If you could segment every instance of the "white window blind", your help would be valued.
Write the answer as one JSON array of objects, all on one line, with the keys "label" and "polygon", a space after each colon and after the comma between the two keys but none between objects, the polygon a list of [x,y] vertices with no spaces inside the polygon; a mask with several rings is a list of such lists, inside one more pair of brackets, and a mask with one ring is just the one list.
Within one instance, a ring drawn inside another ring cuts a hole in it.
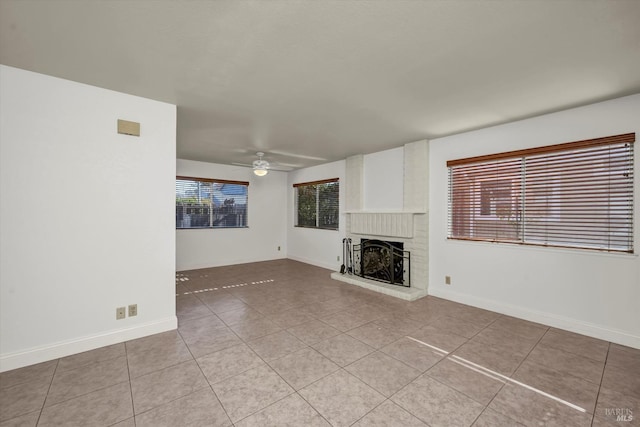
[{"label": "white window blind", "polygon": [[580,248],[633,253],[633,182],[635,133],[608,137],[451,161],[447,162],[449,175],[448,237],[453,239],[480,240],[560,247]]},{"label": "white window blind", "polygon": [[295,226],[302,227],[328,229],[336,230],[339,226],[339,178],[325,180],[294,184],[296,217]]},{"label": "white window blind", "polygon": [[230,228],[247,227],[248,186],[250,182],[207,179],[202,178],[184,177],[178,176],[176,180],[176,229],[213,228]]}]

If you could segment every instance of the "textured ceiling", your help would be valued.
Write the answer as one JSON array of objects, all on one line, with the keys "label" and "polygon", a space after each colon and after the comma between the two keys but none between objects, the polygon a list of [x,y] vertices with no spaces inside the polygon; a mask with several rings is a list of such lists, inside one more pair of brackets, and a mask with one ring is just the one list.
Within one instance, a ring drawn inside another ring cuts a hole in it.
[{"label": "textured ceiling", "polygon": [[178,105],[178,157],[220,163],[251,163],[257,151],[264,151],[268,160],[295,167],[308,166],[394,147],[419,139],[433,138],[640,92],[640,0],[476,1],[106,1],[24,1],[0,0],[0,63]]}]

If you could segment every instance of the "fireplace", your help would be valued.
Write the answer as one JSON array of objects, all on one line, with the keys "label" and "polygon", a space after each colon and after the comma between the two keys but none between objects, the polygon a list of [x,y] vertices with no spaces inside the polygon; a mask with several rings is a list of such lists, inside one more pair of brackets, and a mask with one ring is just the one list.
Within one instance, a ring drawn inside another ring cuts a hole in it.
[{"label": "fireplace", "polygon": [[353,266],[354,274],[361,277],[386,283],[399,286],[410,287],[410,252],[404,250],[404,244],[400,242],[386,241],[374,239],[361,239],[360,244],[353,245]]},{"label": "fireplace", "polygon": [[[344,239],[353,241],[355,248],[347,253],[343,252],[343,266],[330,275],[334,279],[408,301],[414,301],[427,295],[429,272],[429,181],[428,177],[429,153],[428,141],[424,140],[403,145],[403,160],[398,152],[381,153],[374,156],[360,154],[347,158],[345,164]],[[362,240],[392,241],[391,245],[382,246],[379,254],[367,255],[365,261],[362,251]],[[367,167],[377,175],[383,160],[389,162],[390,168],[383,167],[390,179],[372,179],[372,174],[366,173]],[[387,200],[386,193],[391,190],[396,191],[396,197]],[[385,265],[393,268],[376,268]],[[402,246],[393,244],[402,241]]]}]

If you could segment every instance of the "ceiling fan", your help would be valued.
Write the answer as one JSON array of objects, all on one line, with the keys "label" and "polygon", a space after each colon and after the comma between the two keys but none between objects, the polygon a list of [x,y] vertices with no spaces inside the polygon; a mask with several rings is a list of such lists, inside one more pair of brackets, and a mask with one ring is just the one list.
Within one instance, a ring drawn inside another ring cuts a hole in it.
[{"label": "ceiling fan", "polygon": [[259,159],[254,161],[253,162],[253,171],[255,175],[260,176],[265,176],[268,172],[269,167],[270,169],[270,163],[267,161],[263,159],[264,153],[262,152],[257,152],[256,155],[257,155]]},{"label": "ceiling fan", "polygon": [[257,152],[256,155],[258,159],[253,161],[251,165],[247,164],[239,163],[232,163],[235,165],[241,166],[252,167],[255,175],[260,176],[264,176],[268,174],[269,170],[286,171],[290,171],[294,168],[286,166],[284,167],[269,162],[263,158],[266,154],[263,152]]}]

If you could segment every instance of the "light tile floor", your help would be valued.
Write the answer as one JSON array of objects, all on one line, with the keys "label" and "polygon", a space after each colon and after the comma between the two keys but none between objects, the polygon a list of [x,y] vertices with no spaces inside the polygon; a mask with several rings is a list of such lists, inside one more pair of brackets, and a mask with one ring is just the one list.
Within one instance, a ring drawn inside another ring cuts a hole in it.
[{"label": "light tile floor", "polygon": [[176,275],[178,330],[130,341],[0,374],[0,426],[330,426],[619,426],[640,426],[640,351],[430,296],[410,303],[330,279],[330,271],[289,260],[266,262],[182,272]]}]

